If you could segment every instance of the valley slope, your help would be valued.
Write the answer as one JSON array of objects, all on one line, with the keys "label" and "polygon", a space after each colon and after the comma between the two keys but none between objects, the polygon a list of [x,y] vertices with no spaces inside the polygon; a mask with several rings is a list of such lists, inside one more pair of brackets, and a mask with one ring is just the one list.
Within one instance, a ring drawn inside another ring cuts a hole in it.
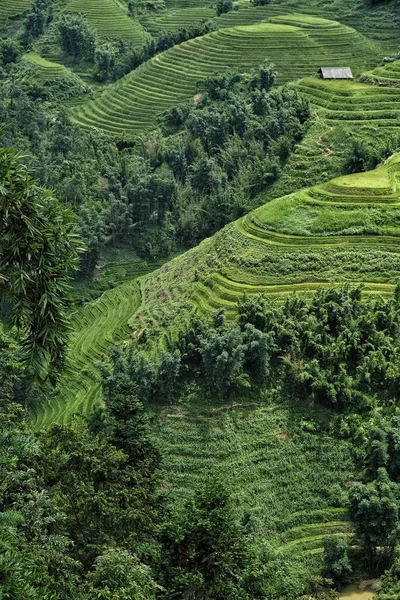
[{"label": "valley slope", "polygon": [[340,177],[330,181],[272,201],[226,227],[210,239],[143,279],[140,319],[134,323],[138,329],[147,328],[157,337],[166,329],[171,335],[185,315],[194,310],[206,315],[222,307],[230,317],[236,315],[236,303],[245,295],[264,294],[279,301],[287,294],[295,291],[302,295],[310,295],[321,285],[348,283],[365,285],[365,294],[390,294],[397,280],[400,267],[400,153],[373,171]]}]

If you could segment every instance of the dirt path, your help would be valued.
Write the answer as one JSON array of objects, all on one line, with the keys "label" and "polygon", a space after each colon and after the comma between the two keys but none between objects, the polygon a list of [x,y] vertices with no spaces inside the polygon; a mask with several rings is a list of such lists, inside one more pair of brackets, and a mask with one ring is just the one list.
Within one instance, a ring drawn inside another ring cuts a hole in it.
[{"label": "dirt path", "polygon": [[317,137],[316,142],[319,147],[324,151],[325,151],[327,155],[333,155],[334,151],[325,144],[322,142],[322,138],[332,131],[333,131],[333,127],[330,126],[328,130],[322,133]]}]

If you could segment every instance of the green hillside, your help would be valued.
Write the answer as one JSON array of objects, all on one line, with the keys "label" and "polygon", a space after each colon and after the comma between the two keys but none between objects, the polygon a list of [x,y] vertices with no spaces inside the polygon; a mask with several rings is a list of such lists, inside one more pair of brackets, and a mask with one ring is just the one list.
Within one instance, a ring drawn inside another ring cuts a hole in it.
[{"label": "green hillside", "polygon": [[274,200],[226,227],[212,238],[204,241],[196,248],[171,262],[169,271],[163,270],[147,276],[143,283],[143,301],[137,327],[151,326],[159,334],[168,314],[170,325],[174,314],[176,321],[172,327],[177,327],[185,312],[189,313],[193,308],[203,314],[210,314],[217,309],[224,308],[229,316],[236,315],[236,302],[244,296],[261,293],[278,300],[295,291],[302,295],[310,295],[322,285],[345,282],[365,283],[365,294],[390,295],[397,280],[400,264],[399,256],[400,240],[399,216],[400,184],[400,153],[373,171],[341,177],[320,185]]},{"label": "green hillside", "polygon": [[125,42],[130,42],[136,45],[141,45],[146,41],[147,37],[140,24],[132,20],[123,9],[122,6],[113,0],[71,0],[64,9],[68,12],[83,14],[89,23],[97,32],[101,36],[113,40],[122,40]]},{"label": "green hillside", "polygon": [[34,421],[37,427],[56,422],[69,422],[74,412],[88,413],[102,397],[96,364],[105,354],[116,339],[127,339],[131,331],[138,333],[146,329],[157,349],[164,333],[168,337],[183,326],[193,311],[208,316],[217,309],[224,308],[228,317],[235,317],[238,299],[261,293],[279,302],[294,291],[306,297],[311,296],[319,287],[346,282],[365,284],[365,294],[391,296],[400,270],[399,250],[400,246],[400,153],[373,171],[341,177],[272,201],[226,227],[212,238],[205,240],[196,248],[178,257],[159,270],[136,281],[136,277],[152,268],[146,267],[123,269],[123,275],[128,281],[106,292],[98,299],[79,310],[74,319],[74,332],[70,347],[70,372],[59,388],[57,396],[37,409]]},{"label": "green hillside", "polygon": [[166,488],[173,497],[180,500],[190,495],[191,490],[206,477],[220,476],[229,481],[233,480],[236,491],[235,500],[239,513],[243,506],[251,507],[251,514],[264,534],[254,542],[261,545],[266,538],[274,550],[285,555],[289,559],[305,560],[322,551],[322,537],[335,533],[351,539],[352,528],[344,508],[334,508],[326,490],[333,489],[335,484],[351,478],[352,468],[348,445],[342,442],[335,446],[334,440],[328,437],[323,440],[299,430],[300,413],[296,414],[284,407],[276,405],[258,406],[233,405],[212,409],[165,409],[160,411],[156,431],[166,455],[165,470]]},{"label": "green hillside", "polygon": [[376,84],[383,86],[387,86],[400,87],[400,60],[395,60],[397,61],[390,62],[382,66],[377,67],[373,70],[364,74],[363,79],[371,81]]},{"label": "green hillside", "polygon": [[36,53],[32,52],[24,55],[24,59],[29,62],[29,64],[33,65],[37,73],[37,76],[44,81],[54,79],[58,79],[66,76],[69,72],[67,68],[60,64],[55,62],[49,61],[42,57]]},{"label": "green hillside", "polygon": [[35,411],[34,418],[35,429],[55,423],[68,423],[74,413],[87,414],[102,398],[98,363],[106,357],[113,344],[127,339],[132,330],[127,324],[139,307],[141,300],[140,288],[136,278],[159,266],[157,264],[149,265],[142,261],[130,261],[129,264],[121,263],[105,265],[103,269],[104,276],[113,276],[114,280],[128,280],[105,292],[97,299],[86,304],[73,315],[73,329],[69,349],[69,363],[67,371],[58,388],[56,395],[48,399],[47,403],[39,405]]},{"label": "green hillside", "polygon": [[[338,600],[347,597],[346,586],[362,583],[377,600],[399,600],[400,591],[400,0],[271,0],[261,7],[249,0],[105,0],[0,0],[0,314],[0,600]],[[324,81],[317,74],[321,66],[351,67],[354,80]]]},{"label": "green hillside", "polygon": [[[320,109],[322,115],[329,125],[337,125],[372,124],[376,127],[398,127],[400,112],[400,90],[388,86],[388,79],[385,80],[385,88],[382,83],[378,86],[354,82],[325,81],[305,78],[298,87],[310,100],[312,104]],[[376,77],[382,71],[395,77],[395,69],[388,71],[376,68]]]},{"label": "green hillside", "polygon": [[8,0],[0,3],[0,29],[5,26],[9,17],[12,17],[21,13],[28,9],[32,5],[32,0]]},{"label": "green hillside", "polygon": [[[377,52],[372,43],[354,30],[335,22],[294,14],[276,18],[276,22],[222,29],[178,45],[156,56],[116,83],[108,87],[102,96],[91,102],[78,106],[71,114],[74,121],[85,127],[97,127],[111,134],[132,136],[156,126],[158,115],[173,105],[189,99],[197,92],[198,82],[215,72],[232,68],[247,70],[267,58],[276,65],[279,81],[283,82],[314,74],[323,62],[335,66],[350,63],[355,73],[360,73],[370,65],[375,64]],[[293,60],[294,51],[298,57]]]},{"label": "green hillside", "polygon": [[174,31],[190,27],[191,25],[196,26],[214,17],[215,15],[215,9],[207,7],[192,7],[175,9],[153,15],[146,15],[141,17],[140,21],[144,27],[151,35],[156,36],[162,31]]}]

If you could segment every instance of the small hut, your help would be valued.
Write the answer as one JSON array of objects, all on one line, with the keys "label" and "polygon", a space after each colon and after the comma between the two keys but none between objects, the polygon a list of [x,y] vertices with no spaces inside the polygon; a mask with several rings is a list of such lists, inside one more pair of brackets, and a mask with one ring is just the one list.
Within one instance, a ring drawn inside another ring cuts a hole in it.
[{"label": "small hut", "polygon": [[318,72],[323,80],[346,80],[353,79],[351,68],[347,67],[338,68],[328,67],[321,68]]}]

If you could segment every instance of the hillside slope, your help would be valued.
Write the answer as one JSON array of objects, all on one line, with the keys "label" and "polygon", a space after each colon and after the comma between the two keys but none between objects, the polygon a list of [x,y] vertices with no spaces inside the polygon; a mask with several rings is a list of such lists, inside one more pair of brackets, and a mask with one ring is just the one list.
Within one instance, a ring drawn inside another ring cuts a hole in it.
[{"label": "hillside slope", "polygon": [[125,281],[115,287],[106,291],[98,298],[86,304],[74,313],[72,323],[73,329],[69,346],[68,369],[59,384],[54,396],[48,398],[48,402],[38,405],[32,415],[32,423],[36,429],[56,423],[68,423],[74,413],[87,414],[100,402],[102,397],[100,372],[97,366],[107,355],[114,344],[126,340],[131,332],[128,323],[139,307],[141,300],[138,278],[159,266],[161,262],[151,264],[138,260],[131,260],[128,264],[118,263],[105,265],[102,270],[108,275],[112,272],[117,280]]},{"label": "hillside slope", "polygon": [[70,0],[65,9],[67,12],[83,14],[88,22],[96,31],[101,36],[113,40],[118,40],[140,46],[150,37],[144,31],[140,24],[132,20],[118,3],[113,0]]},{"label": "hillside slope", "polygon": [[294,291],[304,295],[312,294],[319,286],[343,282],[364,283],[367,294],[390,294],[400,272],[400,153],[373,171],[340,177],[323,184],[272,201],[226,227],[214,236],[144,279],[142,283],[143,300],[135,327],[153,332],[156,339],[168,327],[169,334],[182,325],[184,314],[195,310],[207,315],[222,307],[232,317],[236,311],[236,303],[242,296],[262,293],[277,300]]},{"label": "hillside slope", "polygon": [[5,26],[9,17],[12,17],[21,13],[28,9],[32,3],[32,0],[7,0],[0,3],[0,29]]},{"label": "hillside slope", "polygon": [[73,120],[82,126],[99,128],[111,134],[135,136],[144,130],[157,127],[157,116],[175,104],[188,100],[197,92],[199,82],[215,72],[234,68],[246,71],[267,59],[274,63],[278,72],[278,81],[285,82],[316,73],[322,63],[334,66],[350,64],[356,74],[376,64],[376,56],[380,54],[375,45],[353,29],[336,22],[297,14],[275,17],[274,22],[228,28],[219,30],[183,43],[155,56],[125,77],[107,88],[102,96],[93,101],[78,105],[71,113]]}]

